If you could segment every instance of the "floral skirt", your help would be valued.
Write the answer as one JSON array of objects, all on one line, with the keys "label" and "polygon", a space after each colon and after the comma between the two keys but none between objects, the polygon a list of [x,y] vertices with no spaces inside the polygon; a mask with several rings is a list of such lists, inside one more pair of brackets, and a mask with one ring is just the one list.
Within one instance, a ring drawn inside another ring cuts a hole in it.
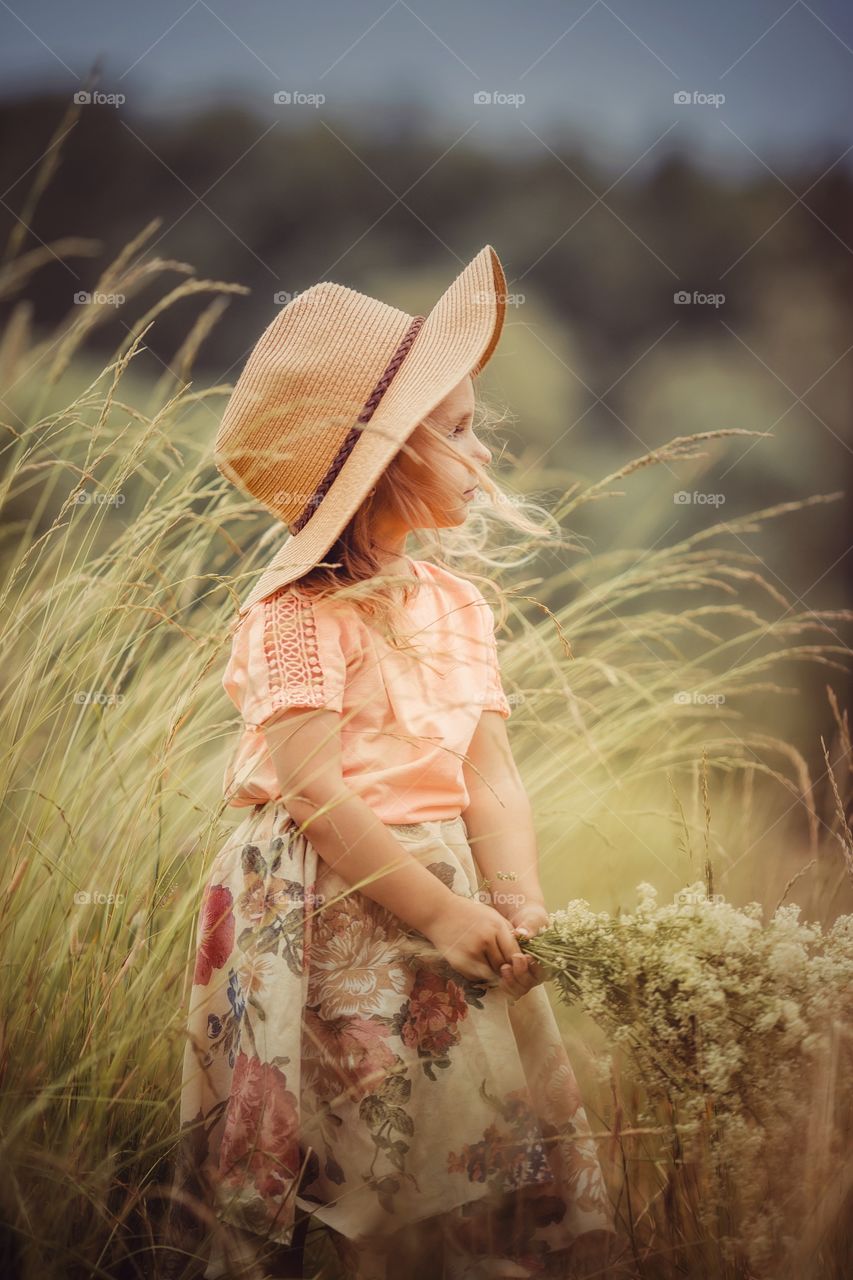
[{"label": "floral skirt", "polygon": [[[324,862],[279,801],[255,806],[227,839],[210,869],[200,910],[182,1077],[176,1187],[186,1201],[207,1205],[208,1217],[287,1245],[296,1219],[310,1213],[334,1231],[345,1254],[386,1242],[405,1226],[451,1214],[465,1236],[500,1236],[502,1255],[525,1262],[515,1274],[545,1275],[547,1254],[565,1251],[584,1232],[615,1230],[596,1146],[544,985],[515,1000],[500,987],[468,979],[439,957],[419,932],[348,884]],[[455,893],[476,897],[480,888],[464,822],[461,818],[388,826],[399,842]]]}]

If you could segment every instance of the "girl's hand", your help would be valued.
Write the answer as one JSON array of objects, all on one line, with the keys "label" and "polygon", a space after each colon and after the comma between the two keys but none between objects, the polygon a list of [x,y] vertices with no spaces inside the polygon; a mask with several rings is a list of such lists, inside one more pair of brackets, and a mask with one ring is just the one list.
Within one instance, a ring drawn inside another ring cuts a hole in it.
[{"label": "girl's hand", "polygon": [[[501,985],[517,1000],[534,987],[545,981],[547,976],[545,971],[531,955],[521,952],[510,961],[501,966]],[[532,936],[548,925],[549,913],[543,904],[526,904],[512,913],[509,919],[516,937]]]},{"label": "girl's hand", "polygon": [[551,916],[543,903],[529,903],[517,908],[507,917],[514,930],[523,929],[529,937],[548,925]]},{"label": "girl's hand", "polygon": [[423,930],[424,934],[451,966],[468,978],[498,985],[501,979],[501,966],[514,962],[513,957],[520,956],[518,944],[509,921],[493,907],[480,901],[449,893],[451,900],[443,909],[439,917]]}]

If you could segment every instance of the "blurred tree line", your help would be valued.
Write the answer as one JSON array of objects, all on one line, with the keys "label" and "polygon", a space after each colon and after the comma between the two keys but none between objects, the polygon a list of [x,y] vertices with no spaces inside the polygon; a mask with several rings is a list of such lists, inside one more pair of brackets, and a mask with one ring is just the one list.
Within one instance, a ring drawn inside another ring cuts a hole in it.
[{"label": "blurred tree line", "polygon": [[[137,120],[109,107],[86,105],[72,118],[50,186],[30,221],[29,245],[69,236],[96,237],[106,259],[130,240],[155,213],[164,220],[158,251],[192,263],[198,273],[240,281],[252,288],[210,336],[200,359],[221,374],[275,312],[274,293],[302,289],[327,277],[361,288],[379,272],[406,274],[430,266],[448,280],[484,242],[494,243],[506,265],[511,288],[546,306],[572,335],[598,385],[607,386],[676,319],[683,347],[720,340],[720,317],[740,333],[767,330],[779,310],[789,313],[762,357],[801,392],[824,367],[813,370],[800,316],[808,311],[828,364],[841,352],[829,344],[848,335],[853,304],[853,175],[838,165],[812,187],[829,158],[815,157],[814,171],[774,176],[761,167],[749,184],[728,184],[695,168],[687,156],[672,156],[618,182],[599,205],[594,202],[613,180],[571,141],[548,140],[550,153],[533,140],[526,161],[480,150],[467,138],[448,151],[407,131],[402,139],[353,136],[343,121],[306,109],[303,127],[268,122],[237,106],[206,110],[182,119]],[[46,96],[0,105],[4,241],[23,205],[34,163],[48,149],[67,101]],[[71,262],[82,283],[59,262],[42,270],[30,291],[38,321],[50,326],[64,315],[74,290],[92,285],[99,263]],[[180,342],[186,316],[167,312],[150,344],[165,360]],[[672,307],[676,289],[725,293],[725,306]],[[836,398],[822,385],[815,405],[838,410],[841,379],[831,379]],[[625,387],[612,400],[628,410],[632,396]]]}]

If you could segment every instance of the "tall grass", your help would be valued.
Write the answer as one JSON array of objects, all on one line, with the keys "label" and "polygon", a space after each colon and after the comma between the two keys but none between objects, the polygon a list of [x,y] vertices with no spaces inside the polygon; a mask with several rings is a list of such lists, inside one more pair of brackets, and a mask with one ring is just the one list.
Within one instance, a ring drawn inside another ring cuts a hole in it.
[{"label": "tall grass", "polygon": [[[177,1131],[177,1097],[195,915],[206,870],[235,818],[221,804],[222,769],[239,724],[219,685],[234,608],[281,535],[211,467],[210,444],[229,385],[198,387],[190,380],[197,351],[236,284],[193,279],[188,265],[144,256],[153,223],[104,271],[98,291],[131,299],[172,272],[184,278],[132,321],[105,367],[92,369],[83,344],[106,312],[82,305],[51,333],[33,334],[24,301],[12,311],[0,348],[4,445],[1,494],[6,518],[0,597],[3,682],[0,818],[5,849],[2,892],[3,987],[0,1203],[3,1274],[38,1277],[157,1275],[158,1225]],[[710,863],[728,890],[755,884],[763,901],[783,893],[792,875],[806,910],[825,925],[844,904],[843,829],[822,798],[833,783],[847,795],[851,744],[841,709],[824,776],[813,776],[801,751],[766,726],[765,709],[791,688],[780,676],[804,665],[846,672],[848,612],[788,608],[741,536],[839,495],[818,496],[721,523],[665,547],[593,550],[557,573],[508,583],[513,605],[500,656],[513,705],[512,740],[540,825],[543,878],[554,906],[580,893],[613,906],[640,877],[670,891],[693,879],[698,860]],[[744,1275],[712,1238],[685,1230],[685,1205],[668,1194],[675,1152],[647,1149],[638,1115],[640,1082],[628,1074],[601,1082],[593,1067],[605,1041],[592,1023],[565,1018],[623,1228],[635,1240],[648,1277]],[[562,495],[553,508],[562,521],[583,524],[585,503],[611,501],[619,523],[630,516],[632,474],[726,444],[724,432],[681,438],[591,486]],[[146,337],[165,307],[210,294],[171,368],[140,376]],[[824,1206],[814,1245],[827,1275],[841,1274],[841,1205]],[[0,291],[17,294],[42,260],[15,257],[0,275]],[[709,795],[720,820],[713,829],[704,821]],[[826,1095],[815,1095],[816,1135]],[[320,1270],[320,1237],[308,1252]]]}]

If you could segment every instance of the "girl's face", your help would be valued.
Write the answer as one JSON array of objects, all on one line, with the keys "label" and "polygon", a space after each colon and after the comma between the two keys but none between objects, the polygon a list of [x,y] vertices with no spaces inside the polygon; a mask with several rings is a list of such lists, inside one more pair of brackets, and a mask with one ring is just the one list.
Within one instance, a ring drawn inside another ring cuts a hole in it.
[{"label": "girl's face", "polygon": [[[435,483],[429,489],[437,495],[432,500],[432,506],[440,508],[432,513],[439,527],[464,523],[467,516],[468,508],[476,493],[477,478],[473,463],[485,467],[491,462],[491,452],[475,435],[472,424],[475,407],[473,384],[470,375],[466,376],[430,414],[430,423],[449,449],[431,447],[431,440],[424,441]],[[414,475],[418,474],[417,464],[414,464]]]}]

